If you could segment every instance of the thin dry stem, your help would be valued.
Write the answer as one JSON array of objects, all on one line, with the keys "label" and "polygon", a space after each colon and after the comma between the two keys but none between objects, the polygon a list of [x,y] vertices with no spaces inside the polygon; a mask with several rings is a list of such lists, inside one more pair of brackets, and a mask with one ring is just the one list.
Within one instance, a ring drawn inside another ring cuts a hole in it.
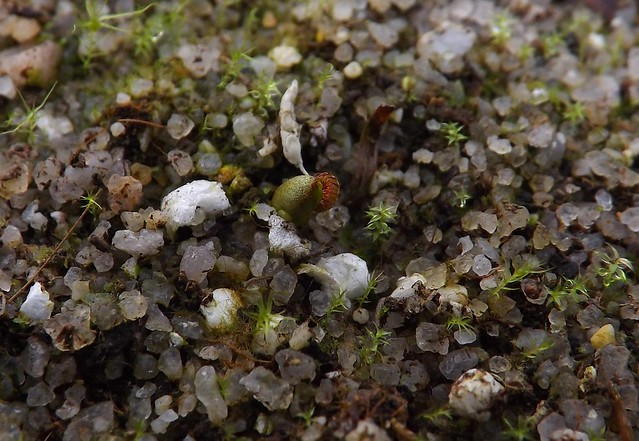
[{"label": "thin dry stem", "polygon": [[[40,265],[36,271],[22,287],[11,297],[5,303],[10,304],[16,299],[26,290],[26,288],[32,284],[41,272],[48,264],[54,256],[56,256],[61,247],[68,239],[90,210],[92,204],[87,204],[81,214],[55,248],[46,260]],[[100,195],[101,189],[98,189],[94,196],[96,198]]]}]

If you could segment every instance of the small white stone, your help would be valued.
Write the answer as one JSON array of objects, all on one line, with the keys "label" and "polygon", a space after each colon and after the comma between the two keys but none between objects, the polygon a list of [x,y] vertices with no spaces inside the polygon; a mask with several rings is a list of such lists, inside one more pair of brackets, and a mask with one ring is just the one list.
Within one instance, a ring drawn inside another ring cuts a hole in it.
[{"label": "small white stone", "polygon": [[20,313],[31,321],[42,321],[50,318],[54,303],[50,300],[48,292],[42,288],[42,285],[36,281],[30,289],[26,299],[20,308]]},{"label": "small white stone", "polygon": [[487,138],[487,144],[489,149],[494,152],[501,155],[509,153],[512,151],[512,145],[508,139],[501,139],[494,135],[492,135]]},{"label": "small white stone", "polygon": [[6,75],[2,75],[0,78],[0,96],[3,96],[11,100],[15,98],[17,94],[17,89],[10,76]]},{"label": "small white stone", "polygon": [[282,45],[274,48],[269,52],[269,56],[276,64],[278,68],[289,69],[293,66],[301,62],[302,57],[298,50],[292,46]]},{"label": "small white stone", "polygon": [[161,209],[167,217],[167,227],[176,229],[181,226],[187,226],[198,225],[205,221],[207,216],[217,216],[230,207],[230,203],[220,183],[215,181],[197,180],[184,185],[173,191],[163,198],[161,205]]},{"label": "small white stone", "polygon": [[119,92],[116,96],[116,103],[119,105],[125,105],[130,103],[131,101],[131,96],[128,94],[124,92]]},{"label": "small white stone", "polygon": [[130,87],[130,91],[132,96],[139,97],[145,96],[149,94],[153,91],[154,84],[152,80],[145,79],[141,78],[137,78],[132,81]]},{"label": "small white stone", "polygon": [[344,292],[345,297],[351,300],[356,299],[364,294],[368,286],[369,280],[369,274],[366,262],[359,257],[351,253],[342,253],[335,256],[320,259],[317,264],[318,267],[328,272],[335,281],[341,292]]},{"label": "small white stone", "polygon": [[167,130],[170,136],[174,139],[178,140],[183,138],[187,136],[191,131],[194,128],[195,124],[191,119],[186,116],[174,113],[173,113],[169,119],[167,123]]},{"label": "small white stone", "polygon": [[462,416],[470,418],[479,421],[486,421],[490,416],[489,409],[498,397],[502,395],[505,389],[491,374],[479,369],[471,369],[466,372],[452,385],[449,397],[449,404],[453,410]]},{"label": "small white stone", "polygon": [[434,153],[424,148],[422,148],[412,153],[413,162],[414,161],[420,164],[429,164],[433,161]]},{"label": "small white stone", "polygon": [[336,21],[348,21],[352,18],[354,10],[352,1],[344,0],[337,1],[333,4],[332,13],[333,19]]},{"label": "small white stone", "polygon": [[269,229],[269,233],[268,237],[270,246],[270,250],[277,253],[282,252],[293,259],[298,259],[309,254],[311,250],[311,245],[309,241],[300,238],[297,234],[293,225],[277,215],[273,214],[268,218]]},{"label": "small white stone", "polygon": [[362,75],[363,71],[363,69],[359,62],[355,61],[352,61],[346,65],[343,70],[344,75],[349,79],[354,79],[358,78]]},{"label": "small white stone", "polygon": [[110,130],[111,134],[115,137],[118,137],[126,133],[126,127],[120,122],[116,122],[111,125]]},{"label": "small white stone", "polygon": [[208,324],[211,328],[220,328],[227,327],[233,323],[237,316],[237,311],[242,305],[240,297],[234,290],[226,288],[219,288],[213,291],[211,301],[206,305],[201,305],[200,310],[205,317]]}]

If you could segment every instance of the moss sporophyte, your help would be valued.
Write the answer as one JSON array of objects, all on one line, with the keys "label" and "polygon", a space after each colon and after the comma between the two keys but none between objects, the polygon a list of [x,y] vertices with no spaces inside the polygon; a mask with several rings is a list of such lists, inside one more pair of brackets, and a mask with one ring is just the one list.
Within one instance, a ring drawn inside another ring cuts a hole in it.
[{"label": "moss sporophyte", "polygon": [[275,190],[272,200],[272,205],[281,217],[297,224],[302,224],[306,223],[314,212],[322,212],[331,208],[335,203],[339,195],[340,189],[340,185],[336,177],[330,173],[322,172],[312,176],[308,175],[302,175],[296,176],[286,181]]}]

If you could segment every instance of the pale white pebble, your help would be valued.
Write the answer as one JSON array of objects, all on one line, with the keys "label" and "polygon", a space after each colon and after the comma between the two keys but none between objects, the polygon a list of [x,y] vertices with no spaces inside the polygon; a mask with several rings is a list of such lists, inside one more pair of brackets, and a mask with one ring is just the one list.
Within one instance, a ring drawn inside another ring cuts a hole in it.
[{"label": "pale white pebble", "polygon": [[470,369],[454,382],[449,395],[449,406],[460,415],[466,417],[479,421],[486,421],[490,416],[489,409],[493,404],[505,391],[504,387],[488,372],[478,369]]},{"label": "pale white pebble", "polygon": [[494,152],[501,155],[509,153],[512,151],[512,146],[509,140],[500,138],[494,135],[492,135],[487,138],[487,144],[489,149]]},{"label": "pale white pebble", "polygon": [[343,70],[344,75],[349,79],[354,79],[359,78],[362,74],[363,73],[363,69],[359,62],[355,61],[352,61],[345,66]]},{"label": "pale white pebble", "polygon": [[278,68],[289,69],[293,66],[301,62],[302,57],[297,48],[291,46],[283,45],[274,47],[269,53],[269,56],[276,64]]},{"label": "pale white pebble", "polygon": [[14,99],[17,95],[17,89],[10,76],[6,75],[2,75],[0,78],[0,96],[4,96],[10,100]]},{"label": "pale white pebble", "polygon": [[184,185],[173,191],[163,198],[161,205],[161,209],[167,217],[167,223],[171,229],[183,226],[199,225],[205,220],[207,216],[215,216],[222,213],[231,206],[222,186],[219,182],[203,180],[197,180]]},{"label": "pale white pebble", "polygon": [[332,16],[335,21],[350,21],[353,15],[354,9],[352,1],[344,0],[337,1],[333,4],[332,11]]},{"label": "pale white pebble", "polygon": [[154,84],[152,80],[145,79],[141,78],[137,78],[132,81],[130,85],[130,91],[132,96],[139,97],[145,96],[149,94],[153,91]]},{"label": "pale white pebble", "polygon": [[169,119],[167,123],[167,130],[170,136],[174,139],[178,140],[183,138],[187,136],[191,131],[194,128],[195,124],[191,119],[184,115],[173,113]]},{"label": "pale white pebble", "polygon": [[50,319],[54,304],[49,298],[49,294],[42,286],[40,282],[35,282],[30,289],[26,299],[20,307],[20,313],[31,321],[40,321]]},{"label": "pale white pebble", "polygon": [[119,92],[116,96],[116,104],[121,105],[125,105],[130,103],[131,101],[131,96],[127,93],[123,92]]},{"label": "pale white pebble", "polygon": [[200,310],[204,316],[208,325],[212,328],[222,328],[230,326],[236,319],[238,310],[242,304],[240,297],[234,290],[226,288],[219,288],[214,290],[209,301],[205,304],[201,305]]},{"label": "pale white pebble", "polygon": [[429,164],[433,161],[434,153],[427,149],[423,148],[421,148],[414,152],[413,153],[412,157],[414,161],[420,164]]},{"label": "pale white pebble", "polygon": [[126,127],[120,122],[115,122],[110,126],[110,130],[111,134],[115,137],[118,137],[125,134],[126,130]]},{"label": "pale white pebble", "polygon": [[389,48],[395,45],[399,39],[399,35],[397,30],[386,24],[382,24],[369,21],[367,24],[367,28],[371,36],[376,43],[385,48]]}]

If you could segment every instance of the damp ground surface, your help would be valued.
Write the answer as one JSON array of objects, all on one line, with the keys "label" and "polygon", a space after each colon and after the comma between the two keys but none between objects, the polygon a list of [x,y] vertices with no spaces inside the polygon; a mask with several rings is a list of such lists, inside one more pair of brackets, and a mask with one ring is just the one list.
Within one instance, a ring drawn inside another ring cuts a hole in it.
[{"label": "damp ground surface", "polygon": [[472,440],[634,440],[639,433],[639,288],[635,271],[639,250],[639,114],[639,36],[635,3],[624,1],[504,1],[328,0],[284,1],[193,0],[148,2],[44,0],[0,3],[0,439],[5,440]]}]

